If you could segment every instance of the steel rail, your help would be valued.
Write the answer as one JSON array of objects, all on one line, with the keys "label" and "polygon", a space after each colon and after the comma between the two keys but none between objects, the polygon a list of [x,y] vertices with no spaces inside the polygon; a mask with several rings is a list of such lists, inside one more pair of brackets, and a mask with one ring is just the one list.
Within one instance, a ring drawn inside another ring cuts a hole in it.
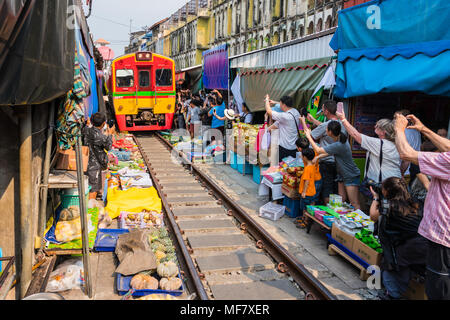
[{"label": "steel rail", "polygon": [[142,145],[134,134],[133,138],[140,151],[143,158],[144,162],[148,169],[156,189],[161,199],[163,207],[169,222],[169,226],[176,239],[175,245],[178,247],[178,251],[182,254],[182,261],[179,262],[183,265],[183,269],[188,271],[188,277],[185,277],[190,283],[189,287],[190,291],[196,293],[198,299],[203,300],[209,300],[208,295],[206,292],[195,265],[184,242],[182,235],[166,197],[162,187],[159,182],[149,160],[147,155],[144,151]]},{"label": "steel rail", "polygon": [[194,171],[215,194],[229,210],[229,215],[233,215],[241,224],[241,229],[248,232],[257,242],[258,247],[265,250],[278,264],[278,271],[288,273],[306,294],[306,299],[317,300],[338,300],[336,296],[332,293],[315,277],[291,254],[247,213],[210,178],[206,175],[195,165],[189,160],[183,152],[174,150],[172,145],[157,132],[156,135],[168,148],[172,152],[176,152],[184,160],[183,162],[191,167],[191,171]]}]

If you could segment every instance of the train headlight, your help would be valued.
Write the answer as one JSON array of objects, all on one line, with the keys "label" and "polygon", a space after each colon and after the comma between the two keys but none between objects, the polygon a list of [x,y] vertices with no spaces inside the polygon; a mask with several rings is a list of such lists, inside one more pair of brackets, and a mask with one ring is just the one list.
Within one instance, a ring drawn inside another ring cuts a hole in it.
[{"label": "train headlight", "polygon": [[150,52],[140,52],[136,53],[136,60],[139,61],[151,61],[152,59],[152,53]]}]

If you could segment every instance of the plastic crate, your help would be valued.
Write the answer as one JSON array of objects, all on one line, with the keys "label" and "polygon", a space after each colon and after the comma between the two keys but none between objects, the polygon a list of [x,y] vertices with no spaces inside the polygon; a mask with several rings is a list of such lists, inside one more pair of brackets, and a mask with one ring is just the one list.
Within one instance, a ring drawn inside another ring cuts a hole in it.
[{"label": "plastic crate", "polygon": [[129,232],[129,230],[125,229],[99,229],[97,233],[97,235],[94,246],[94,251],[101,252],[114,252],[115,250],[116,244],[118,239],[121,234],[124,234]]},{"label": "plastic crate", "polygon": [[244,158],[239,155],[237,155],[237,162],[238,172],[243,174],[245,169],[245,174],[247,175],[251,175],[253,172],[252,164],[251,166],[250,163],[246,162]]},{"label": "plastic crate", "polygon": [[[77,194],[60,194],[61,200],[61,205],[62,209],[65,209],[70,207],[71,206],[79,206],[79,195]],[[91,189],[90,185],[87,189],[85,197],[86,197],[86,201],[85,203],[86,207],[88,206],[89,198],[89,193]]]},{"label": "plastic crate", "polygon": [[268,203],[261,207],[260,208],[259,212],[259,216],[268,219],[275,221],[281,218],[285,213],[285,206],[272,203],[273,202],[268,202]]},{"label": "plastic crate", "polygon": [[[144,296],[152,294],[168,294],[174,296],[180,296],[184,291],[184,283],[182,282],[181,289],[172,291],[166,290],[157,289],[153,290],[135,290],[132,294],[132,296],[138,296],[136,297]],[[133,276],[124,276],[118,273],[117,272],[116,278],[117,290],[120,295],[124,295],[130,292],[131,288],[130,283]],[[156,273],[151,276],[155,277],[158,281],[161,279]],[[182,279],[180,274],[177,276]]]},{"label": "plastic crate", "polygon": [[237,169],[237,154],[232,151],[230,151],[230,164],[231,168],[235,169],[236,171]]},{"label": "plastic crate", "polygon": [[296,218],[296,217],[300,216],[300,200],[295,200],[285,196],[283,200],[283,204],[286,208],[285,211],[286,215],[287,215],[292,218]]}]

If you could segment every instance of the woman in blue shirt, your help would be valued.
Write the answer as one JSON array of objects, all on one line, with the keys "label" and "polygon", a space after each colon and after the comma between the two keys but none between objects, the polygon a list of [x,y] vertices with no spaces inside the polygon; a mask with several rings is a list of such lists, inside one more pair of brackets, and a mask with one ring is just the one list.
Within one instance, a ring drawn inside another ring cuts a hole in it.
[{"label": "woman in blue shirt", "polygon": [[215,93],[215,97],[211,97],[210,102],[213,107],[212,108],[209,112],[208,115],[213,118],[212,119],[212,123],[211,128],[219,130],[222,134],[223,136],[224,132],[224,124],[225,126],[224,120],[221,120],[216,116],[223,117],[225,116],[225,105],[223,101],[222,97],[218,91],[214,89],[213,93]]}]

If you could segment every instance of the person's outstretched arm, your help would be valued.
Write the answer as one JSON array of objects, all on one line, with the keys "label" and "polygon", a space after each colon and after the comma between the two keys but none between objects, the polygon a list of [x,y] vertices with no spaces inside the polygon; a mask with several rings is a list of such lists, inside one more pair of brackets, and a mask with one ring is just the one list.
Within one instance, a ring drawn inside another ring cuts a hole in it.
[{"label": "person's outstretched arm", "polygon": [[[311,145],[311,146],[316,153],[316,154],[320,155],[322,154],[326,154],[328,155],[326,151],[321,147],[318,146],[315,142],[311,135],[311,131],[309,128],[305,127],[304,128],[304,132],[306,137],[309,141]],[[305,121],[305,120],[303,116],[301,117],[302,125]]]},{"label": "person's outstretched arm", "polygon": [[265,106],[266,112],[270,118],[271,116],[272,118],[272,108],[270,106],[270,99],[269,95],[266,95],[265,100]]},{"label": "person's outstretched arm", "polygon": [[362,137],[360,132],[350,124],[351,123],[347,120],[344,112],[336,112],[336,114],[337,118],[341,121],[345,128],[347,132],[357,143],[361,144],[362,142]]},{"label": "person's outstretched arm", "polygon": [[315,126],[319,126],[322,122],[321,122],[316,119],[310,114],[308,113],[307,119]]},{"label": "person's outstretched arm", "polygon": [[442,152],[446,152],[450,151],[450,140],[444,137],[442,137],[438,135],[434,132],[425,126],[418,118],[413,115],[409,115],[405,118],[413,123],[413,125],[406,127],[410,129],[415,129],[424,135]]},{"label": "person's outstretched arm", "polygon": [[397,149],[402,160],[411,162],[418,165],[418,158],[419,152],[413,149],[406,139],[405,129],[407,128],[408,122],[407,118],[400,114],[396,114],[395,121],[395,129],[396,133],[395,137],[395,141]]},{"label": "person's outstretched arm", "polygon": [[217,115],[215,108],[214,110],[214,116],[218,119],[222,121],[226,119],[225,115],[224,117],[218,116],[220,115]]}]

